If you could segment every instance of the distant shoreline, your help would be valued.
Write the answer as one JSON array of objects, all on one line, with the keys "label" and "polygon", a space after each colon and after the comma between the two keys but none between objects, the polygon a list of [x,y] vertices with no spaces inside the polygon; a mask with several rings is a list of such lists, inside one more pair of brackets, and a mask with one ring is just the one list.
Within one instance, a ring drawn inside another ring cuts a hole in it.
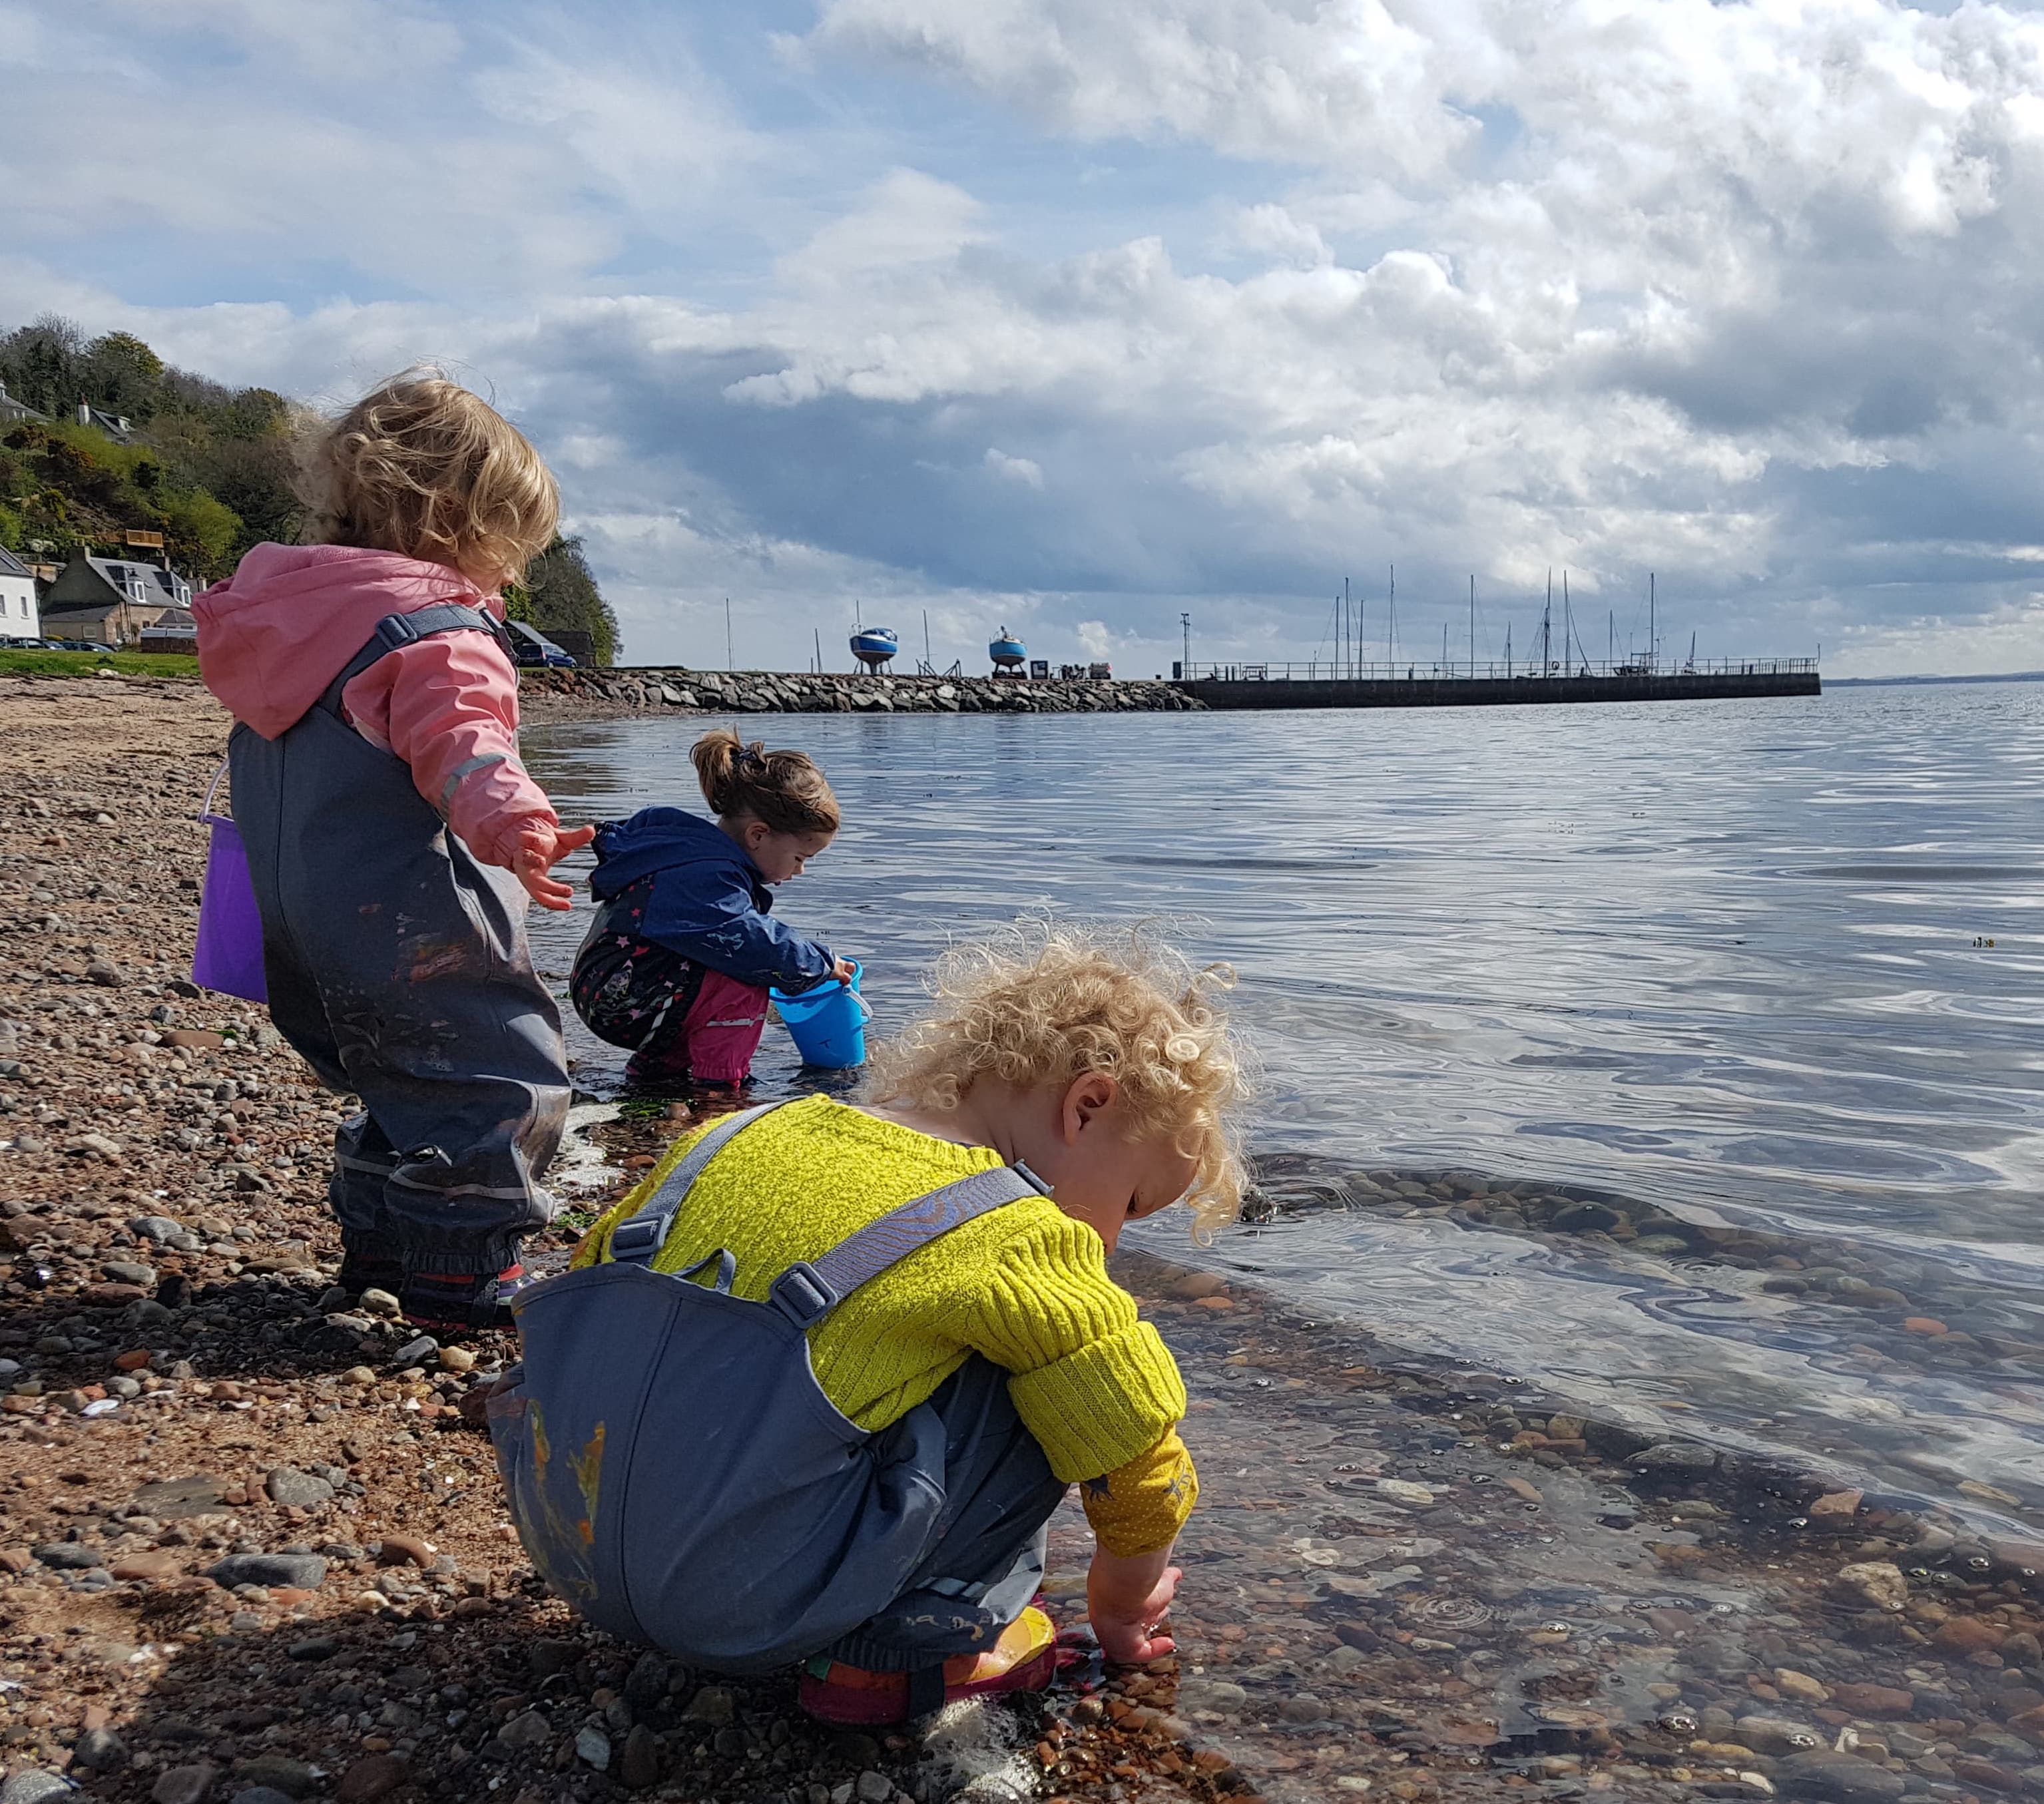
[{"label": "distant shoreline", "polygon": [[1826,689],[1868,686],[1915,686],[2010,682],[2044,682],[2044,670],[2023,672],[1960,675],[1918,675],[1879,677],[1826,677]]}]

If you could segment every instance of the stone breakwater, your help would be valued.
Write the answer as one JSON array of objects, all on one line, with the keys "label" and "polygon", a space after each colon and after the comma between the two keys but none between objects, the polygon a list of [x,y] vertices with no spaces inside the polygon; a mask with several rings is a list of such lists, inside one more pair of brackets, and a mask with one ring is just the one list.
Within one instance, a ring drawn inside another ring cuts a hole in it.
[{"label": "stone breakwater", "polygon": [[582,703],[638,712],[676,709],[724,712],[1085,712],[1196,711],[1204,707],[1166,683],[1151,681],[1028,681],[995,678],[701,671],[680,667],[636,667],[604,670],[528,670],[521,673],[521,694],[542,713]]}]

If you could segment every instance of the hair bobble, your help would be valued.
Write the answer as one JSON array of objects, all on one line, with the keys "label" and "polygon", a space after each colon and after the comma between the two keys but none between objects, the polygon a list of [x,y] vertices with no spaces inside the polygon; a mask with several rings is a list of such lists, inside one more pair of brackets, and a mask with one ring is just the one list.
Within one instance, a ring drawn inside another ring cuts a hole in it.
[{"label": "hair bobble", "polygon": [[1196,1062],[1201,1056],[1202,1049],[1200,1042],[1191,1034],[1179,1033],[1170,1035],[1166,1041],[1163,1049],[1165,1056],[1174,1064],[1188,1064]]}]

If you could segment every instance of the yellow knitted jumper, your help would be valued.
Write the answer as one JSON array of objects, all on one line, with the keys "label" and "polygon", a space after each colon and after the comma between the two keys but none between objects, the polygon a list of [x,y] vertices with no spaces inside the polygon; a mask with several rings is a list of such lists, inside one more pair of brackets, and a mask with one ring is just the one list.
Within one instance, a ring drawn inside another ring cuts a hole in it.
[{"label": "yellow knitted jumper", "polygon": [[[871,1432],[887,1426],[928,1398],[976,1351],[1009,1370],[1013,1403],[1060,1479],[1086,1481],[1082,1497],[1101,1542],[1118,1554],[1148,1552],[1170,1545],[1195,1501],[1197,1480],[1174,1428],[1186,1407],[1184,1387],[1170,1353],[1108,1273],[1099,1235],[1039,1196],[1005,1205],[951,1230],[867,1282],[809,1330],[813,1368],[824,1393],[850,1421]],[[816,1261],[862,1226],[913,1199],[1001,1161],[992,1150],[942,1141],[818,1096],[781,1107],[743,1130],[705,1168],[651,1269],[682,1271],[727,1248],[737,1260],[735,1295],[763,1302],[775,1277],[796,1261]],[[640,1205],[707,1126],[679,1139],[644,1180],[590,1230],[574,1257],[578,1266],[608,1259],[610,1230]]]}]

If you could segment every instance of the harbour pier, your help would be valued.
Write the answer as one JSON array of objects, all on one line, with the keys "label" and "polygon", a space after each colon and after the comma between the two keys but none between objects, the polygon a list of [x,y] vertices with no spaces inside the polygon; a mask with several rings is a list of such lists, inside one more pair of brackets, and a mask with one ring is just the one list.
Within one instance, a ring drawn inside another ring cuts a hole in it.
[{"label": "harbour pier", "polygon": [[1817,660],[1813,658],[1686,661],[1677,667],[1658,669],[1643,662],[1508,666],[1436,662],[1173,664],[1172,686],[1213,710],[1331,708],[1361,708],[1555,704],[1814,696],[1822,693]]}]

